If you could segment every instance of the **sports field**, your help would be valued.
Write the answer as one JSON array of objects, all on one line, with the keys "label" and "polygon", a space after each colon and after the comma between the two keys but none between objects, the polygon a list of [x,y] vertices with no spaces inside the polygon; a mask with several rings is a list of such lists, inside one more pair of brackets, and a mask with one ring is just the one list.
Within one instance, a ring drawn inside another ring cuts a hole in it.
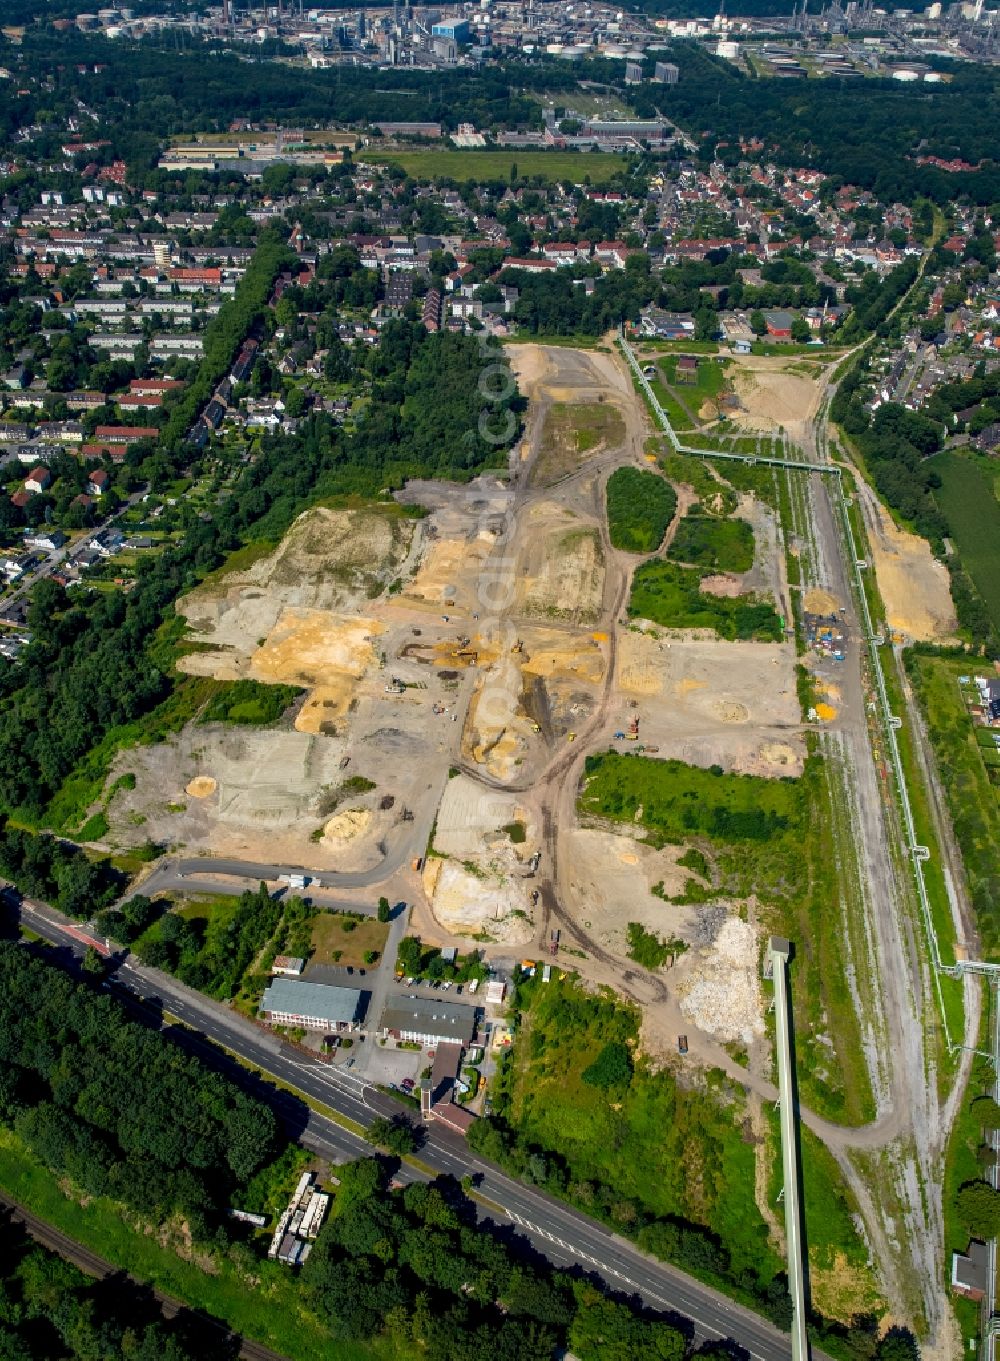
[{"label": "sports field", "polygon": [[587,178],[593,184],[605,183],[626,166],[625,159],[617,155],[587,152],[544,151],[454,150],[366,151],[358,161],[399,164],[412,178],[449,178],[456,181],[511,180],[513,167],[519,177],[540,176],[551,182],[567,180],[582,184]]}]

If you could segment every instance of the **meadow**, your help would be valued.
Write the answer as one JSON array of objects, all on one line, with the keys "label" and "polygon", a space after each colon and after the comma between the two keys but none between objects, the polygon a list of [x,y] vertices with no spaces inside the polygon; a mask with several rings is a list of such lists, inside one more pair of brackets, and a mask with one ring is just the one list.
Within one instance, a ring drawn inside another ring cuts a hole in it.
[{"label": "meadow", "polygon": [[741,519],[725,519],[689,514],[680,522],[670,548],[670,556],[675,560],[712,572],[745,573],[752,567],[754,555],[754,538],[751,526]]},{"label": "meadow", "polygon": [[639,1036],[636,1013],[609,998],[593,998],[571,978],[530,990],[531,1004],[523,1013],[515,1051],[497,1094],[503,1114],[527,1142],[558,1151],[568,1168],[572,1186],[586,1198],[588,1184],[599,1184],[610,1191],[624,1225],[631,1219],[630,1202],[659,1217],[674,1216],[712,1229],[730,1250],[734,1271],[749,1270],[768,1281],[782,1266],[769,1244],[767,1231],[754,1200],[754,1150],[741,1136],[739,1121],[742,1093],[727,1090],[722,1101],[706,1090],[677,1084],[671,1074],[637,1064],[627,1085],[611,1094],[581,1077],[611,1042],[633,1045]]},{"label": "meadow", "polygon": [[946,517],[963,564],[981,597],[995,626],[1000,628],[1000,504],[988,479],[971,459],[959,453],[945,453],[935,457],[930,464],[941,478],[941,485],[935,492],[935,499]]}]

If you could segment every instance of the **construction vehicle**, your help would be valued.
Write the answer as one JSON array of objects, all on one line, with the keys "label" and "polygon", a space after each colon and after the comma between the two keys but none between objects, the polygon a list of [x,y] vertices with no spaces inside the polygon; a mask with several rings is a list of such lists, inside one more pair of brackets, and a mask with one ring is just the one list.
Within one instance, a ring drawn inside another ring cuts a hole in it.
[{"label": "construction vehicle", "polygon": [[521,639],[517,639],[510,649],[512,654],[519,654],[523,652],[523,642]]},{"label": "construction vehicle", "polygon": [[679,1054],[684,1055],[688,1053],[688,1041],[686,1035],[678,1035],[677,1045]]},{"label": "construction vehicle", "polygon": [[418,872],[422,869],[423,861],[422,857],[417,856],[411,862],[411,869]]}]

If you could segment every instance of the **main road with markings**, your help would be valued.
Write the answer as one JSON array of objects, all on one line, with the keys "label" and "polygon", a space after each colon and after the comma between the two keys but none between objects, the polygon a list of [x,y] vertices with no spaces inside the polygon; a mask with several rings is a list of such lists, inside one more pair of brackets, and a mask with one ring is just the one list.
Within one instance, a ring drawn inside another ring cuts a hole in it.
[{"label": "main road with markings", "polygon": [[[460,1135],[434,1123],[427,1128],[418,1161],[403,1164],[398,1175],[403,1181],[426,1180],[435,1175],[475,1178],[475,1198],[481,1220],[509,1221],[556,1267],[590,1270],[615,1290],[636,1297],[652,1309],[679,1314],[691,1323],[696,1338],[705,1341],[732,1340],[754,1361],[789,1361],[789,1339],[764,1319],[679,1270],[648,1255],[601,1224],[534,1187],[520,1183],[474,1153]],[[109,986],[164,1027],[182,1021],[173,1031],[176,1040],[245,1083],[247,1063],[292,1090],[265,1089],[267,1097],[300,1142],[336,1162],[372,1154],[361,1130],[377,1116],[399,1114],[399,1105],[360,1076],[311,1059],[283,1043],[275,1034],[163,973],[127,959],[116,967]],[[25,900],[18,909],[23,926],[79,960],[87,947],[80,929],[47,904]]]}]

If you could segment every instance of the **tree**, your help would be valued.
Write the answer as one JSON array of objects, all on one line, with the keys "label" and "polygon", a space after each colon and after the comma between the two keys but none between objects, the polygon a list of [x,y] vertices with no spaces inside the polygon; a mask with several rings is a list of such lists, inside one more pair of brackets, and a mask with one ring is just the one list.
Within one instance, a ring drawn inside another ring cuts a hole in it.
[{"label": "tree", "polygon": [[365,1135],[366,1140],[377,1147],[383,1148],[395,1156],[402,1157],[413,1152],[416,1147],[416,1133],[410,1122],[401,1116],[391,1118],[377,1117],[367,1129]]},{"label": "tree", "polygon": [[960,1188],[957,1198],[957,1208],[960,1216],[970,1232],[975,1238],[987,1241],[1000,1234],[1000,1194],[985,1181],[975,1180],[966,1183]]},{"label": "tree", "polygon": [[293,386],[285,398],[285,409],[288,416],[294,419],[300,418],[305,411],[306,399],[302,387]]},{"label": "tree", "polygon": [[594,1062],[581,1073],[582,1080],[589,1085],[605,1089],[622,1086],[627,1086],[631,1079],[633,1069],[631,1053],[625,1044],[616,1041],[605,1045]]},{"label": "tree", "polygon": [[695,325],[695,339],[699,341],[710,341],[714,340],[719,331],[717,314],[710,307],[699,307],[694,315]]},{"label": "tree", "polygon": [[103,976],[105,969],[105,963],[97,949],[88,945],[82,963],[82,969],[84,973],[96,977]]},{"label": "tree", "polygon": [[875,1361],[920,1361],[920,1352],[916,1340],[906,1327],[894,1326],[887,1331],[875,1350]]},{"label": "tree", "polygon": [[808,323],[802,315],[796,315],[793,318],[790,330],[791,338],[794,342],[801,344],[807,343],[810,338],[810,329]]},{"label": "tree", "polygon": [[390,919],[390,907],[388,899],[384,896],[379,898],[377,912],[377,918],[380,923],[387,923]]},{"label": "tree", "polygon": [[992,1097],[984,1096],[975,1099],[972,1103],[972,1112],[983,1129],[992,1131],[1000,1130],[1000,1105]]},{"label": "tree", "polygon": [[761,337],[767,333],[767,323],[762,310],[756,309],[750,313],[749,324],[751,329],[756,336]]}]

